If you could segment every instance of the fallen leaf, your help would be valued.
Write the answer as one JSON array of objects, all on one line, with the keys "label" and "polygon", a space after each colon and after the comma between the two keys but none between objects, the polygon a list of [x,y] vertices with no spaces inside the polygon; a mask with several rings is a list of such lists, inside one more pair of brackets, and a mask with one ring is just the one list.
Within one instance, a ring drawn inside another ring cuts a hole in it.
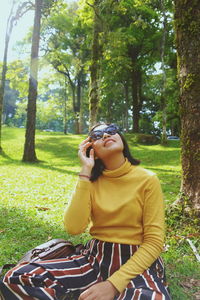
[{"label": "fallen leaf", "polygon": [[189,238],[190,237],[196,237],[200,236],[200,233],[192,233],[186,236]]},{"label": "fallen leaf", "polygon": [[51,209],[47,207],[46,207],[35,206],[35,208],[41,211],[46,211]]}]

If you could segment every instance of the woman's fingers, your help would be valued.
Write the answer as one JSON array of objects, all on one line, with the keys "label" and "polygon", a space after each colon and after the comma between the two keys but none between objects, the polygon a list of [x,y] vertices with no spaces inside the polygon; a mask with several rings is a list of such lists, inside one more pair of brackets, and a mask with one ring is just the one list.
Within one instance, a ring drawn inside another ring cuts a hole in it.
[{"label": "woman's fingers", "polygon": [[78,299],[79,300],[95,300],[94,294],[93,296],[90,291],[91,290],[87,290],[83,292],[82,292]]},{"label": "woman's fingers", "polygon": [[93,159],[94,159],[94,149],[92,148],[89,153],[89,157]]},{"label": "woman's fingers", "polygon": [[85,154],[86,150],[93,144],[90,142],[88,142],[82,145],[79,145],[79,151]]},{"label": "woman's fingers", "polygon": [[79,148],[83,146],[84,145],[89,142],[90,137],[87,137],[86,139],[82,141],[79,145]]},{"label": "woman's fingers", "polygon": [[86,139],[81,143],[80,142],[79,148],[78,155],[80,159],[82,166],[92,169],[94,165],[94,150],[92,149],[87,149],[92,146],[92,142],[90,142],[90,138],[89,137]]}]

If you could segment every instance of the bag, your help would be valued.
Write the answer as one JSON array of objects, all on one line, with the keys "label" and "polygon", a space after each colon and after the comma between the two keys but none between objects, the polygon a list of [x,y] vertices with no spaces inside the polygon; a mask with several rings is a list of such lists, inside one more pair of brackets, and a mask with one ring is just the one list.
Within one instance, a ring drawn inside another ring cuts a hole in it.
[{"label": "bag", "polygon": [[0,276],[4,269],[12,268],[18,264],[25,262],[29,263],[37,261],[46,260],[56,259],[61,258],[65,258],[73,254],[79,254],[81,249],[83,249],[84,246],[81,244],[79,244],[75,246],[69,241],[62,239],[53,239],[40,245],[30,250],[26,253],[23,256],[18,262],[17,264],[6,264],[2,267],[0,269]]}]

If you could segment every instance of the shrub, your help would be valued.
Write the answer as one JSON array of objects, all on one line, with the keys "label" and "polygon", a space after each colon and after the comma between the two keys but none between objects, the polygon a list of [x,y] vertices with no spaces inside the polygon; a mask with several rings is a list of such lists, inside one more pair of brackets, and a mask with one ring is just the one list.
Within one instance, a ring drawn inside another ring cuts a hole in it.
[{"label": "shrub", "polygon": [[150,145],[157,144],[161,141],[160,140],[157,136],[149,134],[137,134],[136,137],[136,142],[141,144]]}]

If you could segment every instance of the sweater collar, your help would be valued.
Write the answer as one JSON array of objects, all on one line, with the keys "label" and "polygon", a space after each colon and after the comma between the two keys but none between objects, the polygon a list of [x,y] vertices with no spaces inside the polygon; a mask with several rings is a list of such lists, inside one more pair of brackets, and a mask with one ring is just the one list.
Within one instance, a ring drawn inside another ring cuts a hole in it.
[{"label": "sweater collar", "polygon": [[126,158],[124,163],[118,168],[114,170],[111,170],[105,169],[102,174],[107,177],[113,178],[122,176],[128,173],[131,169],[132,165],[128,160],[127,158]]}]

